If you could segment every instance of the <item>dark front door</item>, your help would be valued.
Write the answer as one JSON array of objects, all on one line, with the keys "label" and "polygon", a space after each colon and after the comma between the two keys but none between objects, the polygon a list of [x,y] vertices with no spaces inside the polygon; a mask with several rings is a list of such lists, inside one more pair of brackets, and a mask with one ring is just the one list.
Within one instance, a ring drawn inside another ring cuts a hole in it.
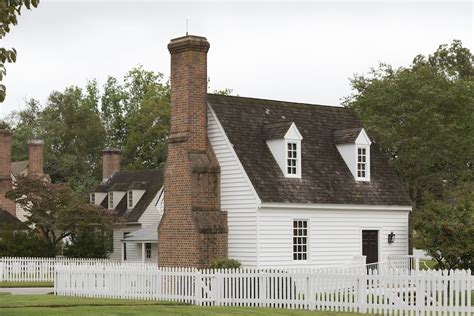
[{"label": "dark front door", "polygon": [[366,258],[366,264],[370,264],[373,263],[378,262],[378,230],[363,230],[362,233],[362,254],[367,257]]}]

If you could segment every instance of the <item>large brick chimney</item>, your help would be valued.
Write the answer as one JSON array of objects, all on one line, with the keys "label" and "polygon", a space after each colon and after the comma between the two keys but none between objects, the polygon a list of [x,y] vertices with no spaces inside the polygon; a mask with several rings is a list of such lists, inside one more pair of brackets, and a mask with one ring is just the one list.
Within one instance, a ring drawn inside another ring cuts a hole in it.
[{"label": "large brick chimney", "polygon": [[43,166],[44,168],[44,142],[41,140],[30,140],[28,143],[29,162],[28,165],[28,175],[33,176],[42,176],[44,173]]},{"label": "large brick chimney", "polygon": [[14,202],[6,198],[5,194],[12,189],[11,168],[11,132],[7,130],[0,130],[0,208],[2,208],[10,213],[15,216],[16,214],[16,207]]},{"label": "large brick chimney", "polygon": [[117,148],[106,148],[102,151],[103,175],[103,181],[107,180],[108,179],[115,173],[120,171],[121,157],[121,150]]},{"label": "large brick chimney", "polygon": [[171,40],[168,46],[171,56],[171,123],[164,183],[164,213],[158,229],[158,262],[160,266],[191,267],[204,268],[215,257],[227,257],[227,213],[220,210],[220,167],[208,140],[207,129],[207,53],[210,45],[204,37],[186,36]]}]

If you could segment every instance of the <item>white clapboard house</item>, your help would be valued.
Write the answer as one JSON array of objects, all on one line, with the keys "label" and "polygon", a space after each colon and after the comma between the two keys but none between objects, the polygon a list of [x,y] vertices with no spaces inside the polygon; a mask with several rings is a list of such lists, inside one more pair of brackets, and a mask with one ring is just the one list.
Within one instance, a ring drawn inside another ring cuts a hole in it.
[{"label": "white clapboard house", "polygon": [[108,148],[103,151],[103,167],[104,177],[102,182],[90,194],[90,202],[108,209],[114,209],[119,218],[113,232],[113,250],[110,259],[132,262],[157,262],[157,227],[163,212],[162,194],[163,178],[162,170],[120,171],[120,150]]},{"label": "white clapboard house", "polygon": [[[172,108],[171,135],[174,156],[181,155],[176,147],[199,138],[199,133],[204,133],[220,167],[220,209],[216,212],[226,212],[226,220],[198,210],[191,213],[204,235],[209,226],[223,236],[215,239],[215,246],[225,239],[228,248],[216,250],[217,254],[226,252],[228,257],[238,260],[246,267],[332,266],[352,263],[364,254],[367,263],[382,261],[390,255],[408,255],[409,239],[408,218],[413,205],[397,176],[390,170],[387,158],[370,138],[357,115],[350,108],[211,94],[193,95],[199,91],[207,91],[206,61],[209,44],[204,37],[186,36],[171,41],[169,48],[172,54],[171,81]],[[95,203],[119,209],[127,215],[127,225],[114,233],[114,256],[124,258],[126,249],[126,258],[141,258],[140,243],[146,236],[156,238],[160,256],[168,256],[159,243],[173,243],[189,236],[184,227],[180,232],[179,217],[167,212],[179,212],[178,197],[174,196],[167,208],[168,200],[164,200],[164,217],[160,226],[161,213],[160,202],[163,177],[161,171],[147,171],[145,179],[134,178],[134,173],[116,173],[103,186],[103,192],[95,192]],[[134,190],[133,183],[142,182],[153,183],[151,194],[140,207],[128,203],[127,193],[133,192],[133,202],[141,203],[148,189]],[[185,265],[188,254],[177,251],[172,260],[162,260],[169,265]],[[134,233],[140,229],[140,233],[135,233],[133,250],[128,244],[126,233]],[[147,225],[159,225],[158,235],[151,236],[152,229],[145,231]],[[216,219],[227,224],[226,231],[212,223]],[[173,181],[173,174],[167,173],[164,182]],[[195,250],[188,239],[183,245]],[[160,230],[167,233],[160,242]],[[207,128],[196,128],[202,121]],[[207,249],[218,249],[208,244]],[[198,265],[205,261],[197,259]],[[148,177],[154,172],[155,178]],[[170,253],[176,249],[168,248]]]}]

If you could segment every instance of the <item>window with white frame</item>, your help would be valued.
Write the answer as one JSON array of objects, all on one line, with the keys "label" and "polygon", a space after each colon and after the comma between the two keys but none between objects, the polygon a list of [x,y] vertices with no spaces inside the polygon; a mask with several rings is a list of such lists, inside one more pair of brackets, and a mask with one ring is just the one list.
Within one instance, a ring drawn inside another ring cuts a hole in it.
[{"label": "window with white frame", "polygon": [[114,201],[113,196],[113,192],[109,192],[108,195],[108,207],[109,209],[113,209],[114,207],[114,203],[113,205]]},{"label": "window with white frame", "polygon": [[90,204],[95,204],[95,193],[91,193],[90,196]]},{"label": "window with white frame", "polygon": [[133,208],[133,191],[129,190],[131,191],[128,191],[128,208],[131,208],[129,209]]},{"label": "window with white frame", "polygon": [[296,142],[287,142],[287,175],[292,175],[297,176],[298,174],[298,170],[299,166],[298,165],[299,161],[298,148],[298,143]]},{"label": "window with white frame", "polygon": [[367,152],[367,148],[365,147],[357,147],[357,178],[362,179],[366,179],[368,176],[368,165]]},{"label": "window with white frame", "polygon": [[[127,246],[126,242],[123,242],[123,261],[126,261],[127,259]],[[123,235],[123,239],[124,239],[131,233],[129,232],[124,232]]]},{"label": "window with white frame", "polygon": [[147,259],[151,259],[151,243],[146,243],[145,245],[146,257]]},{"label": "window with white frame", "polygon": [[294,220],[293,223],[293,261],[300,261],[307,260],[308,255],[307,251],[308,245],[308,220]]}]

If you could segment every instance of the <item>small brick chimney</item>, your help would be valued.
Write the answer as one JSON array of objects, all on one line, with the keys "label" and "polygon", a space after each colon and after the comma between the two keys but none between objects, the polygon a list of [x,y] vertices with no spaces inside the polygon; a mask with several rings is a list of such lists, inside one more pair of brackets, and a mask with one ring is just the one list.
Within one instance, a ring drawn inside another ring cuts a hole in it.
[{"label": "small brick chimney", "polygon": [[168,46],[171,56],[171,121],[167,160],[165,168],[164,185],[164,213],[158,229],[158,265],[163,266],[204,268],[215,257],[227,257],[227,212],[220,211],[220,166],[208,141],[207,128],[207,53],[210,46],[206,38],[195,36],[186,36],[171,40]]},{"label": "small brick chimney", "polygon": [[121,157],[121,150],[117,148],[105,148],[102,152],[103,174],[103,181],[104,181],[108,179],[115,173],[120,171]]},{"label": "small brick chimney", "polygon": [[43,167],[44,167],[44,140],[30,140],[28,143],[28,152],[29,156],[28,171],[28,175],[33,176],[42,176],[44,173]]},{"label": "small brick chimney", "polygon": [[11,131],[3,129],[5,130],[0,130],[0,207],[7,211],[16,217],[16,206],[14,202],[6,198],[5,194],[12,189],[11,168]]}]

